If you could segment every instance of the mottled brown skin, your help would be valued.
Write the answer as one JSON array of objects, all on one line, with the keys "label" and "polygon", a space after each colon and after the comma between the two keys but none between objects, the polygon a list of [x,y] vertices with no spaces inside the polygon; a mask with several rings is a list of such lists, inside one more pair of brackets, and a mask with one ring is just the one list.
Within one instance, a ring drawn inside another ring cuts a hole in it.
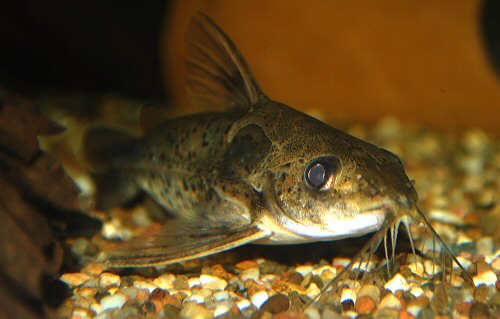
[{"label": "mottled brown skin", "polygon": [[200,14],[192,19],[188,33],[190,52],[187,61],[187,79],[188,89],[195,102],[221,111],[191,115],[169,120],[137,139],[106,128],[95,128],[88,132],[85,142],[88,161],[93,164],[97,191],[96,206],[105,209],[118,205],[142,190],[177,217],[168,222],[160,233],[138,238],[107,254],[107,261],[110,266],[144,266],[173,263],[219,252],[247,243],[280,244],[333,240],[376,232],[361,253],[372,254],[389,229],[395,230],[401,218],[408,215],[431,227],[416,206],[417,195],[399,158],[388,151],[349,135],[286,105],[273,101],[264,94],[251,74],[246,62],[228,36],[207,17]]}]

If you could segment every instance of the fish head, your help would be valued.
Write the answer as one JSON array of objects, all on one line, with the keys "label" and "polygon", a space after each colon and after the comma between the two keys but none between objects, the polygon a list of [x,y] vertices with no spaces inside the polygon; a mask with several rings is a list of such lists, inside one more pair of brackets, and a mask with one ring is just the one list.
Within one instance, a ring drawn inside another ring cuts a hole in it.
[{"label": "fish head", "polygon": [[[261,126],[272,143],[268,156],[261,170],[263,174],[258,177],[263,183],[262,187],[269,209],[276,218],[276,224],[291,236],[328,240],[359,236],[378,230],[410,211],[415,210],[417,194],[412,183],[407,176],[402,161],[395,154],[336,129],[316,119],[282,104],[272,102],[257,111],[251,122]],[[279,233],[275,228],[274,233]]]}]

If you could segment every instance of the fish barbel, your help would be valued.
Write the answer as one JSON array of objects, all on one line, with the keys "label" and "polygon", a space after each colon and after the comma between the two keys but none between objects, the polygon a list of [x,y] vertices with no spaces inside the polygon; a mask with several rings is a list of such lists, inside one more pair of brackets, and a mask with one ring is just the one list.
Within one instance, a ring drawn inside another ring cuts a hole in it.
[{"label": "fish barbel", "polygon": [[221,252],[247,243],[270,244],[287,244],[329,241],[375,233],[362,252],[372,254],[390,229],[394,231],[402,218],[406,216],[423,223],[442,241],[417,207],[417,194],[405,171],[402,161],[393,153],[345,133],[291,107],[275,101],[265,95],[252,75],[246,62],[230,38],[207,16],[200,14],[191,20],[188,32],[189,52],[187,63],[187,89],[194,102],[214,111],[189,115],[168,120],[138,138],[103,126],[89,129],[84,142],[87,160],[92,164],[96,190],[96,208],[107,209],[119,205],[140,192],[145,192],[176,218],[168,221],[161,232],[138,238],[107,254],[107,264],[115,267],[132,266],[138,267],[173,263]]}]

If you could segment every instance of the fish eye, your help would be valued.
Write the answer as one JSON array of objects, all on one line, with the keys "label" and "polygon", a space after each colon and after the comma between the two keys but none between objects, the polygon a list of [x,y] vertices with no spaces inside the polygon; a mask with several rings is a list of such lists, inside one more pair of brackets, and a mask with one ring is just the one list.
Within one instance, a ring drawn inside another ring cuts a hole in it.
[{"label": "fish eye", "polygon": [[340,168],[340,162],[337,158],[332,156],[326,157],[319,157],[311,161],[308,165],[304,173],[304,178],[308,186],[314,189],[320,190],[324,190],[328,189],[334,180],[334,176]]}]

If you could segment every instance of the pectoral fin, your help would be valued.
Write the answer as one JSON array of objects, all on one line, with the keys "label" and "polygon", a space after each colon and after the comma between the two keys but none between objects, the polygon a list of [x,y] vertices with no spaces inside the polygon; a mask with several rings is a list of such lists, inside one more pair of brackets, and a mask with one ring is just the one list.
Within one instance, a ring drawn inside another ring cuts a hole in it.
[{"label": "pectoral fin", "polygon": [[262,230],[254,225],[211,225],[209,221],[193,225],[193,221],[175,220],[168,223],[160,233],[154,235],[136,238],[118,248],[117,250],[107,252],[107,264],[112,267],[140,267],[169,264],[201,257],[213,254],[234,248],[269,236],[270,233]]}]

